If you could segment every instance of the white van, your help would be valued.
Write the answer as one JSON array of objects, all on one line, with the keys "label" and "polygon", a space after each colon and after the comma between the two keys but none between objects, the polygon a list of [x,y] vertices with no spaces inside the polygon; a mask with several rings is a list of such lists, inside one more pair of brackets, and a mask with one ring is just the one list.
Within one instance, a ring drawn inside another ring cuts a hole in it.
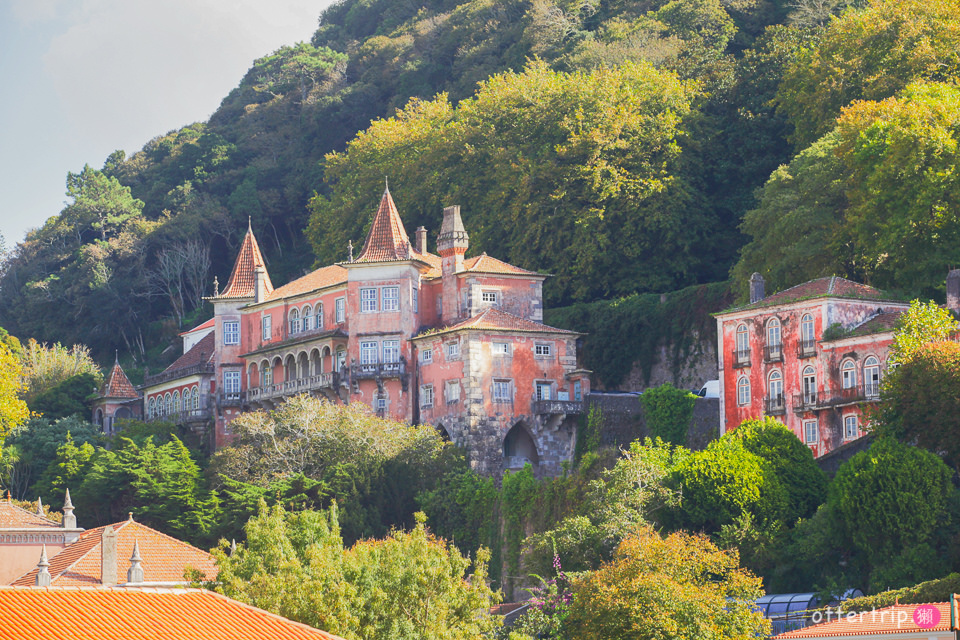
[{"label": "white van", "polygon": [[700,390],[697,395],[702,398],[719,398],[719,380],[719,379],[706,381]]}]

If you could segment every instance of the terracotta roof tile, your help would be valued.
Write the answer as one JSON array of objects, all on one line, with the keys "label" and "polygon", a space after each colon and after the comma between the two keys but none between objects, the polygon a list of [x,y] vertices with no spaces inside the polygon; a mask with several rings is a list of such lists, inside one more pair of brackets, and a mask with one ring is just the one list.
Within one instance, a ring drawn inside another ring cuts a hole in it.
[{"label": "terracotta roof tile", "polygon": [[[217,569],[211,554],[132,520],[128,520],[112,525],[117,534],[117,580],[120,585],[126,583],[126,576],[135,541],[139,541],[145,583],[184,583],[184,569],[190,567],[200,570],[209,579],[216,577]],[[102,536],[106,526],[83,532],[80,537],[51,559],[49,569],[53,586],[88,586],[101,584]],[[34,569],[10,583],[15,586],[31,586],[35,584],[37,569]]]},{"label": "terracotta roof tile", "polygon": [[577,332],[556,328],[534,321],[522,318],[492,307],[468,319],[443,328],[438,331],[430,331],[420,334],[417,338],[467,329],[497,331],[529,333],[551,333],[573,335],[579,335]]},{"label": "terracotta roof tile", "polygon": [[328,287],[347,283],[347,270],[339,265],[330,265],[316,270],[302,277],[292,281],[276,289],[267,297],[271,300],[295,296]]},{"label": "terracotta roof tile", "polygon": [[100,391],[100,396],[104,398],[123,398],[134,399],[140,396],[125,374],[118,361],[115,363],[112,369]]},{"label": "terracotta roof tile", "polygon": [[231,599],[216,593],[199,589],[101,588],[74,589],[51,587],[42,588],[0,587],[0,640],[156,640],[248,640],[256,638],[275,640],[342,640],[335,636]]},{"label": "terracotta roof tile", "polygon": [[893,300],[892,296],[871,286],[854,282],[838,276],[832,276],[812,280],[781,291],[766,297],[758,302],[728,309],[725,313],[772,306],[816,298],[847,298],[867,300]]},{"label": "terracotta roof tile", "polygon": [[[249,228],[240,248],[231,275],[225,288],[217,297],[222,298],[239,298],[254,297],[256,293],[256,267],[265,267],[265,263],[252,229]],[[273,287],[268,274],[266,274],[266,291],[269,295]]]},{"label": "terracotta roof tile", "polygon": [[15,505],[6,498],[0,501],[0,529],[49,528],[60,528],[60,524],[48,518],[40,516]]},{"label": "terracotta roof tile", "polygon": [[215,325],[215,318],[211,318],[203,323],[193,328],[186,331],[180,333],[179,336],[189,335],[188,334],[206,329],[213,328]]},{"label": "terracotta roof tile", "polygon": [[388,189],[384,193],[362,250],[354,262],[376,262],[402,260],[410,259],[414,253],[396,206]]},{"label": "terracotta roof tile", "polygon": [[[826,638],[868,636],[888,634],[903,634],[920,632],[924,634],[950,630],[950,603],[931,603],[926,605],[916,604],[898,605],[861,613],[851,618],[845,616],[841,621],[834,620],[777,635],[776,639],[811,638]],[[914,612],[920,606],[935,607],[940,613],[939,623],[933,627],[922,628],[914,620]]]},{"label": "terracotta roof tile", "polygon": [[464,267],[466,271],[485,273],[528,275],[542,275],[535,272],[520,268],[483,253],[479,256],[465,260]]},{"label": "terracotta roof tile", "polygon": [[215,334],[211,332],[196,343],[191,348],[165,369],[163,373],[168,373],[197,366],[203,364],[213,362],[214,358],[215,342]]}]

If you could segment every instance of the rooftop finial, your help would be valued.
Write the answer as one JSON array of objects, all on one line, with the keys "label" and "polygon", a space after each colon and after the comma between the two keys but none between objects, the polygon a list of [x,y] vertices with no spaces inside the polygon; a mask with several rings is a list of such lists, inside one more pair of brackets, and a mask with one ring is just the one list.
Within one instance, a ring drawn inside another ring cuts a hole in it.
[{"label": "rooftop finial", "polygon": [[235,539],[231,539],[230,551],[230,555],[231,557],[236,554],[237,546]]},{"label": "rooftop finial", "polygon": [[63,516],[61,524],[64,529],[73,529],[77,528],[76,521],[76,517],[74,514],[74,507],[71,500],[69,490],[67,488],[63,508]]},{"label": "rooftop finial", "polygon": [[248,233],[252,233],[252,216],[249,216],[248,214]]},{"label": "rooftop finial", "polygon": [[219,286],[218,277],[216,276],[215,275],[213,285],[214,283],[214,297],[218,297],[220,292],[219,291]]},{"label": "rooftop finial", "polygon": [[388,178],[385,174],[384,178],[385,180],[385,194],[388,193],[389,193],[389,187]]},{"label": "rooftop finial", "polygon": [[44,544],[41,551],[41,555],[37,566],[38,570],[35,580],[35,586],[42,587],[51,585],[51,576],[49,572],[49,562],[47,556],[45,544]]},{"label": "rooftop finial", "polygon": [[40,516],[44,516],[42,501],[40,497],[38,497],[37,505],[37,509],[36,513]]},{"label": "rooftop finial", "polygon": [[127,573],[127,584],[144,583],[144,571],[142,565],[142,559],[140,555],[139,542],[135,538],[135,542],[131,558],[130,559],[131,565]]},{"label": "rooftop finial", "polygon": [[352,240],[348,240],[348,259],[349,263],[354,261],[353,249]]},{"label": "rooftop finial", "polygon": [[115,364],[119,364],[118,351],[118,349],[115,349]]},{"label": "rooftop finial", "polygon": [[128,512],[128,520],[132,522],[134,520],[133,516],[133,512]]}]

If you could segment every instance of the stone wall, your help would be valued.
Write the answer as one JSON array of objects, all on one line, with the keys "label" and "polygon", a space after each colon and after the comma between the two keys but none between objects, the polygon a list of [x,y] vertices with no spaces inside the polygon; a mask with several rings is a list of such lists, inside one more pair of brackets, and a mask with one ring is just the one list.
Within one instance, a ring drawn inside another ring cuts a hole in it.
[{"label": "stone wall", "polygon": [[817,465],[832,479],[841,465],[848,460],[854,455],[869,448],[873,441],[874,437],[871,433],[845,444],[816,459]]},{"label": "stone wall", "polygon": [[715,340],[703,340],[695,343],[687,357],[674,360],[672,352],[672,345],[659,346],[657,359],[651,369],[648,382],[645,377],[643,370],[639,363],[635,363],[632,369],[618,388],[625,391],[641,391],[647,388],[656,387],[668,382],[678,388],[699,390],[705,381],[718,378],[718,363]]},{"label": "stone wall", "polygon": [[[598,406],[602,412],[603,422],[601,433],[601,443],[606,446],[628,447],[631,441],[650,435],[645,423],[639,393],[592,393],[587,398],[588,406]],[[700,398],[696,402],[687,437],[687,446],[695,450],[703,449],[711,441],[719,436],[720,423],[719,416],[719,399],[710,399]]]}]

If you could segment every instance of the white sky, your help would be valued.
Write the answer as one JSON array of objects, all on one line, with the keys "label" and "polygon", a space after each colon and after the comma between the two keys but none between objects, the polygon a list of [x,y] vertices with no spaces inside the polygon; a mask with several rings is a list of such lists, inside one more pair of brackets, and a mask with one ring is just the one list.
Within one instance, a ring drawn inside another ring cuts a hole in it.
[{"label": "white sky", "polygon": [[0,0],[0,230],[9,248],[63,207],[66,172],[78,172],[86,164],[100,169],[110,152],[121,148],[131,155],[154,137],[193,122],[206,121],[255,60],[283,46],[310,40],[321,12],[333,0]]}]

